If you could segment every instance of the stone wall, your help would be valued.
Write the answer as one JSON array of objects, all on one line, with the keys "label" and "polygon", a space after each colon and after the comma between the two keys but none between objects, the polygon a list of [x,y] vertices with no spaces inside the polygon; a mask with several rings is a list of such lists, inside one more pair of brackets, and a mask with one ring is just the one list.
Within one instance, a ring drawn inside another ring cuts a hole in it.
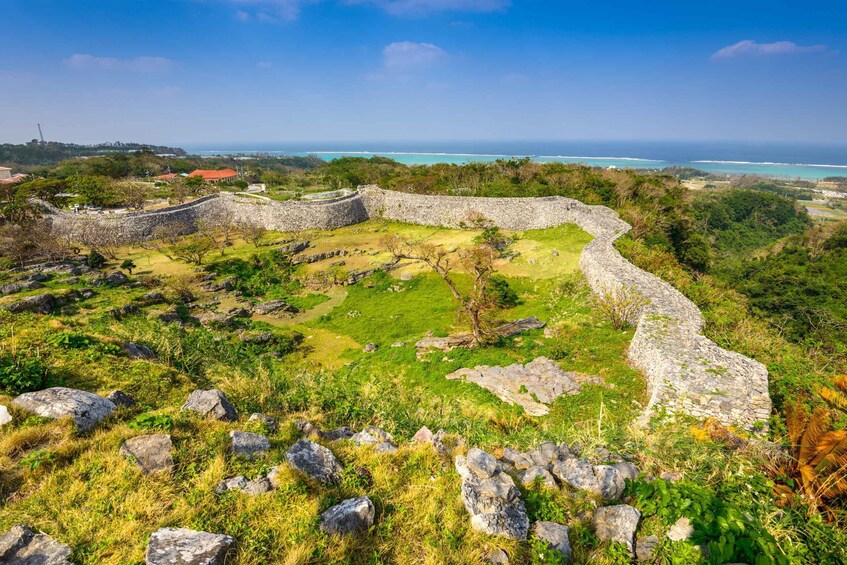
[{"label": "stone wall", "polygon": [[[629,351],[629,358],[646,376],[650,398],[644,414],[645,420],[659,409],[669,413],[684,413],[700,418],[714,417],[723,423],[751,428],[767,419],[771,410],[767,371],[762,364],[737,353],[724,350],[702,335],[702,317],[697,307],[669,284],[631,264],[614,247],[613,242],[631,228],[607,207],[586,205],[576,200],[559,197],[529,198],[484,198],[420,195],[382,190],[374,186],[366,186],[350,196],[323,202],[275,202],[223,194],[155,212],[128,214],[113,218],[81,220],[92,222],[116,222],[121,233],[136,238],[150,237],[156,226],[175,221],[192,226],[205,217],[221,214],[229,220],[259,222],[269,229],[284,231],[337,228],[377,217],[418,224],[460,228],[469,226],[474,217],[483,216],[503,229],[516,230],[539,229],[569,223],[576,224],[595,238],[585,247],[580,260],[580,266],[594,292],[602,294],[624,287],[637,291],[648,301],[633,318],[636,329]],[[54,211],[51,215],[56,229],[79,230],[80,217]]]}]

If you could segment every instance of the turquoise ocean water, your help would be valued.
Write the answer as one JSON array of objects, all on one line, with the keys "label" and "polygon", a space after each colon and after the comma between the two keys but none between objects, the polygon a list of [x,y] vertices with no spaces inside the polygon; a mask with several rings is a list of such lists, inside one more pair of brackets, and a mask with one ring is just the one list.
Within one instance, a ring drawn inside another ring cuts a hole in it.
[{"label": "turquoise ocean water", "polygon": [[691,167],[717,174],[752,174],[785,179],[817,180],[833,176],[847,176],[847,145],[776,144],[697,142],[592,142],[421,142],[407,143],[391,142],[364,144],[340,143],[285,144],[263,143],[233,143],[187,147],[190,151],[203,155],[233,154],[314,155],[326,160],[347,156],[384,156],[409,165],[428,165],[440,163],[462,164],[520,157],[528,157],[539,162],[579,163],[599,167],[659,169],[673,165]]}]

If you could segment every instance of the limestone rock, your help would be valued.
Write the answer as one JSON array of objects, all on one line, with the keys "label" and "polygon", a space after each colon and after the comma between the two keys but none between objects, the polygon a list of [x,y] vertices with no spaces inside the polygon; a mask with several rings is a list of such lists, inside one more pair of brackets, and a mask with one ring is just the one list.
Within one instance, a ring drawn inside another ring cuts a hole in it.
[{"label": "limestone rock", "polygon": [[266,477],[260,477],[255,479],[254,479],[247,482],[242,489],[245,494],[251,495],[264,494],[273,490],[273,486],[271,480]]},{"label": "limestone rock", "polygon": [[672,541],[681,541],[690,539],[694,532],[694,529],[689,519],[683,516],[678,519],[670,528],[666,535],[667,538]]},{"label": "limestone rock", "polygon": [[337,505],[330,508],[321,514],[320,530],[328,533],[351,534],[360,531],[366,531],[374,522],[375,509],[371,500],[367,496],[345,500]]},{"label": "limestone rock", "polygon": [[521,470],[527,470],[534,465],[531,459],[519,451],[507,447],[504,450],[503,459],[516,469]]},{"label": "limestone rock", "polygon": [[28,312],[44,314],[48,314],[57,307],[57,301],[54,295],[48,293],[22,299],[21,301],[6,305],[5,307],[9,312],[16,313]]},{"label": "limestone rock", "polygon": [[129,342],[121,346],[121,348],[130,359],[154,360],[157,358],[156,354],[148,347],[144,345]]},{"label": "limestone rock", "polygon": [[391,443],[387,442],[380,442],[374,446],[374,451],[377,453],[392,453],[397,451],[397,447]]},{"label": "limestone rock", "polygon": [[598,538],[602,541],[613,541],[625,544],[631,554],[635,552],[635,533],[642,514],[636,509],[628,505],[622,504],[620,505],[602,507],[597,509],[592,519],[592,527]]},{"label": "limestone rock", "polygon": [[214,489],[217,494],[222,494],[225,492],[244,489],[248,485],[248,480],[242,474],[231,478],[224,479],[217,484]]},{"label": "limestone rock", "polygon": [[533,527],[533,536],[538,539],[547,542],[549,548],[556,551],[561,554],[565,562],[570,562],[572,552],[569,539],[567,526],[553,522],[543,521],[538,521]]},{"label": "limestone rock", "polygon": [[607,502],[617,500],[623,493],[625,489],[625,483],[617,469],[611,466],[603,465],[596,465],[593,470],[599,486],[599,493],[603,500]]},{"label": "limestone rock", "polygon": [[120,390],[114,390],[107,395],[106,399],[110,401],[118,407],[129,407],[133,406],[137,403],[134,398]]},{"label": "limestone rock", "polygon": [[265,315],[276,314],[282,312],[296,312],[296,308],[295,308],[283,300],[273,300],[265,302],[259,303],[255,305],[255,311],[261,315]]},{"label": "limestone rock", "polygon": [[447,379],[472,382],[489,390],[506,403],[522,406],[527,414],[534,416],[546,415],[549,411],[547,405],[563,394],[573,395],[578,394],[583,383],[589,382],[596,383],[602,382],[599,378],[577,373],[564,371],[548,358],[540,357],[525,365],[513,364],[505,367],[495,366],[478,366],[472,369],[464,368],[447,375]]},{"label": "limestone rock", "polygon": [[611,466],[616,469],[621,478],[625,480],[627,479],[631,480],[635,480],[638,476],[639,472],[637,468],[633,463],[626,461],[617,463]]},{"label": "limestone rock", "polygon": [[9,531],[0,536],[0,563],[5,563],[17,565],[71,565],[69,558],[72,552],[68,546],[60,543],[46,534],[34,532],[28,525],[14,525]]},{"label": "limestone rock", "polygon": [[415,443],[432,443],[434,436],[433,432],[425,426],[423,426],[418,430],[412,438],[411,441]]},{"label": "limestone rock", "polygon": [[561,481],[578,490],[584,490],[596,495],[601,496],[604,501],[613,501],[620,497],[625,488],[624,479],[615,467],[604,465],[593,466],[586,460],[573,457],[553,463],[552,472]]},{"label": "limestone rock", "polygon": [[141,471],[145,474],[172,470],[174,464],[171,454],[173,446],[170,434],[152,434],[139,436],[127,440],[121,445],[119,453],[123,456],[132,458]]},{"label": "limestone rock", "polygon": [[197,413],[204,417],[225,421],[233,421],[237,420],[237,415],[235,409],[228,401],[224,393],[216,389],[208,390],[196,390],[192,392],[185,403],[181,408],[184,410],[189,410]]},{"label": "limestone rock", "polygon": [[462,499],[465,507],[471,515],[471,526],[478,531],[492,535],[521,540],[526,539],[529,526],[527,513],[519,491],[511,477],[501,470],[497,461],[489,454],[475,448],[469,451],[467,457],[457,456],[455,460],[455,468],[462,478]]},{"label": "limestone rock", "polygon": [[376,344],[373,343],[369,343],[364,346],[363,351],[366,353],[371,353],[376,352],[378,348]]},{"label": "limestone rock", "polygon": [[654,535],[638,538],[636,542],[636,559],[640,562],[652,562],[654,558],[656,550],[660,544],[658,537]]},{"label": "limestone rock", "polygon": [[258,422],[263,425],[268,432],[272,433],[276,432],[278,428],[278,424],[275,419],[263,414],[259,413],[254,413],[248,418],[248,422]]},{"label": "limestone rock", "polygon": [[342,465],[330,450],[308,439],[301,439],[292,446],[286,453],[286,459],[294,468],[316,480],[325,484],[331,484],[339,482]]},{"label": "limestone rock", "polygon": [[235,431],[231,431],[230,436],[232,443],[232,450],[235,455],[247,457],[249,459],[253,459],[258,455],[264,455],[270,448],[270,442],[266,436],[249,432]]},{"label": "limestone rock", "polygon": [[9,412],[7,407],[4,405],[0,405],[0,427],[8,423],[12,422],[13,419]]},{"label": "limestone rock", "polygon": [[508,565],[510,562],[508,554],[503,550],[498,548],[487,553],[485,557],[485,562],[492,565]]},{"label": "limestone rock", "polygon": [[26,411],[35,413],[40,416],[55,419],[72,416],[77,428],[82,431],[90,430],[102,420],[111,414],[116,408],[115,404],[104,398],[88,392],[64,387],[54,387],[38,391],[23,394],[11,401],[14,405]]},{"label": "limestone rock", "polygon": [[323,437],[321,430],[316,426],[310,422],[304,419],[295,419],[294,422],[296,428],[306,437],[319,438]]},{"label": "limestone rock", "polygon": [[326,440],[331,441],[341,440],[346,439],[350,439],[356,434],[353,430],[346,426],[341,426],[341,427],[326,433],[322,435]]},{"label": "limestone rock", "polygon": [[179,528],[162,528],[152,534],[146,552],[146,565],[224,565],[229,548],[235,542],[230,536]]},{"label": "limestone rock", "polygon": [[121,286],[129,283],[129,278],[121,271],[115,271],[94,282],[95,286],[100,286],[104,285],[111,286]]},{"label": "limestone rock", "polygon": [[545,468],[536,466],[528,469],[521,475],[520,479],[522,484],[529,485],[533,483],[538,479],[544,485],[548,487],[555,488],[556,484],[554,477]]}]

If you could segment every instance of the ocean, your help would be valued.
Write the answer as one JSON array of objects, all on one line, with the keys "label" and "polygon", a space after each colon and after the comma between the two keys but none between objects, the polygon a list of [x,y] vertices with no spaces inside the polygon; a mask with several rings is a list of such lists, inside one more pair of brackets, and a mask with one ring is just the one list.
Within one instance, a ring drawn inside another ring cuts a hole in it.
[{"label": "ocean", "polygon": [[538,162],[580,163],[599,167],[662,168],[673,165],[691,167],[712,173],[727,174],[753,174],[784,179],[818,180],[829,176],[847,176],[847,144],[823,144],[740,142],[564,141],[396,142],[245,143],[188,144],[185,148],[193,154],[208,155],[264,153],[274,155],[315,155],[328,161],[343,156],[386,156],[408,165],[426,165],[440,163],[463,163],[527,156]]}]

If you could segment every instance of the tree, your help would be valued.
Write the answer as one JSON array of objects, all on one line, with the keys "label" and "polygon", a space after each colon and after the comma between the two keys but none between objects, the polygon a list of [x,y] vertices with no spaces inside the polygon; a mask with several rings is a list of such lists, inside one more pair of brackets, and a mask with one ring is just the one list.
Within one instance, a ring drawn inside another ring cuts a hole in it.
[{"label": "tree", "polygon": [[118,202],[135,210],[142,210],[149,195],[148,188],[141,183],[130,181],[125,181],[115,185],[115,194]]},{"label": "tree", "polygon": [[214,239],[205,235],[185,236],[181,241],[171,247],[169,252],[178,258],[189,262],[196,265],[202,265],[204,259],[216,246]]},{"label": "tree", "polygon": [[456,284],[452,275],[453,269],[450,258],[450,252],[442,247],[427,243],[412,244],[393,236],[388,236],[381,242],[396,259],[405,259],[423,262],[442,278],[453,296],[458,302],[460,315],[466,317],[470,323],[475,343],[482,344],[490,337],[491,333],[486,314],[496,307],[496,301],[489,290],[491,278],[495,271],[493,265],[497,253],[488,245],[478,245],[459,251],[458,256],[459,262],[470,277],[472,282],[470,291],[463,293]]},{"label": "tree", "polygon": [[126,270],[131,274],[132,274],[133,269],[134,269],[138,266],[130,259],[126,259],[121,263],[120,268]]},{"label": "tree", "polygon": [[68,179],[71,190],[78,195],[84,203],[98,206],[102,206],[111,201],[112,196],[110,193],[108,185],[103,178],[89,175],[74,175]]},{"label": "tree", "polygon": [[251,242],[257,248],[269,230],[257,222],[239,222],[237,228],[240,235],[247,241]]}]

